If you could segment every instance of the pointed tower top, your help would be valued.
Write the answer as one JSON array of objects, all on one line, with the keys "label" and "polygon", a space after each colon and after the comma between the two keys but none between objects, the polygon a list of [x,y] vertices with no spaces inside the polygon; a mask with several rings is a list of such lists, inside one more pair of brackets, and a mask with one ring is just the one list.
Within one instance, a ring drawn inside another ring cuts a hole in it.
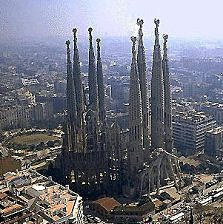
[{"label": "pointed tower top", "polygon": [[160,22],[160,20],[155,18],[154,20],[155,26],[156,24],[155,31],[155,45],[159,45],[159,33],[158,29]]},{"label": "pointed tower top", "polygon": [[93,28],[91,27],[88,28],[89,33],[91,33],[93,30]]},{"label": "pointed tower top", "polygon": [[139,32],[139,36],[141,39],[143,35],[142,28],[144,21],[142,19],[138,18],[137,20],[137,24],[139,27],[139,31],[138,34]]},{"label": "pointed tower top", "polygon": [[97,45],[97,51],[100,57],[100,41],[102,41],[98,38],[96,39]]},{"label": "pointed tower top", "polygon": [[92,39],[92,34],[93,28],[90,27],[88,30],[89,34],[89,38]]},{"label": "pointed tower top", "polygon": [[156,28],[158,28],[160,23],[160,20],[155,18],[154,21],[155,25],[156,23]]},{"label": "pointed tower top", "polygon": [[132,43],[133,42],[132,48],[132,52],[134,59],[136,55],[135,47],[137,38],[133,36],[131,38]]},{"label": "pointed tower top", "polygon": [[166,34],[163,35],[164,43],[164,49],[167,50],[167,47],[168,35]]},{"label": "pointed tower top", "polygon": [[68,39],[65,43],[67,46],[67,48],[69,48],[70,42]]},{"label": "pointed tower top", "polygon": [[90,48],[93,48],[92,39],[92,32],[94,30],[90,27],[88,30],[89,34]]},{"label": "pointed tower top", "polygon": [[68,39],[65,43],[67,46],[67,61],[70,62],[70,42]]},{"label": "pointed tower top", "polygon": [[77,39],[77,35],[76,37],[77,31],[77,29],[75,28],[71,31],[73,32],[74,39],[74,43],[76,46]]},{"label": "pointed tower top", "polygon": [[136,42],[136,38],[137,37],[133,36],[132,35],[131,40],[133,43],[134,45]]},{"label": "pointed tower top", "polygon": [[166,43],[168,39],[168,35],[167,34],[163,34],[163,38]]},{"label": "pointed tower top", "polygon": [[144,22],[143,19],[138,18],[137,21],[137,25],[141,26],[140,27],[141,29]]},{"label": "pointed tower top", "polygon": [[132,55],[134,62],[136,59],[136,42],[137,38],[133,36],[131,38],[132,43],[133,41],[132,50]]},{"label": "pointed tower top", "polygon": [[[102,62],[101,60],[100,43],[101,40],[98,38],[96,39],[97,45],[97,77],[98,91],[99,115],[99,119],[102,126],[102,129],[106,127],[104,123],[106,123],[106,119],[105,102],[105,94],[103,78]],[[105,128],[104,130],[106,130]]]},{"label": "pointed tower top", "polygon": [[96,75],[95,66],[95,60],[92,37],[92,33],[93,29],[91,27],[88,29],[89,35],[89,61],[88,76],[89,94],[89,107],[94,111],[98,111],[98,91]]},{"label": "pointed tower top", "polygon": [[166,34],[164,34],[163,37],[164,40],[163,47],[164,54],[163,55],[164,58],[167,58],[167,47],[168,35]]},{"label": "pointed tower top", "polygon": [[100,58],[100,41],[102,41],[98,38],[96,39],[97,45],[97,57],[99,61]]},{"label": "pointed tower top", "polygon": [[[76,57],[77,62],[78,60],[79,62],[79,58],[77,44],[77,30],[75,27],[72,31],[73,33],[73,39],[74,45],[73,46],[74,52],[74,56],[73,54],[74,58],[74,62]],[[79,63],[78,61],[77,63]]]},{"label": "pointed tower top", "polygon": [[75,35],[76,35],[77,31],[77,28],[73,28],[73,30],[72,30]]}]

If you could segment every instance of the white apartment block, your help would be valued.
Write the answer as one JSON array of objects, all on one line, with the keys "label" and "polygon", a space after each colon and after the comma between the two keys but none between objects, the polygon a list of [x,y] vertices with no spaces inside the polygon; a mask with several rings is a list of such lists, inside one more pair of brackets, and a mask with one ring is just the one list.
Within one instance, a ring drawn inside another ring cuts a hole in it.
[{"label": "white apartment block", "polygon": [[189,111],[187,112],[177,112],[173,118],[173,133],[174,145],[177,149],[184,150],[185,153],[190,152],[196,152],[201,150],[204,148],[205,138],[206,132],[216,126],[216,121],[210,116],[205,115],[203,112]]}]

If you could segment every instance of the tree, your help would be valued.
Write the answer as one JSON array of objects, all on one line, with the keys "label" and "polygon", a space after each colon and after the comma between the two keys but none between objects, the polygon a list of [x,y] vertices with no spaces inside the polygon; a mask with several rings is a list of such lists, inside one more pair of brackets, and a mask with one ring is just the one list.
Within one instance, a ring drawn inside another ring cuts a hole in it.
[{"label": "tree", "polygon": [[201,205],[196,205],[194,208],[194,214],[196,214],[196,218],[199,223],[200,224],[202,224],[204,220],[207,215],[207,213],[211,211],[213,208],[213,207],[207,205],[203,206]]},{"label": "tree", "polygon": [[47,144],[48,147],[53,147],[54,145],[54,141],[48,141]]}]

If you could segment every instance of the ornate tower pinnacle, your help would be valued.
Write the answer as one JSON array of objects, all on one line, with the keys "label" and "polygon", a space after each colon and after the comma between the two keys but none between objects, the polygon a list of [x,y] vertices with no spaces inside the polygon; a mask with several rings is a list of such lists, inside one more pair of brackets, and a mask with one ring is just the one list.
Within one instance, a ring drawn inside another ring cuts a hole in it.
[{"label": "ornate tower pinnacle", "polygon": [[77,32],[77,28],[73,28],[72,33],[73,31],[74,40],[74,44],[77,44],[77,35],[76,37]]},{"label": "ornate tower pinnacle", "polygon": [[98,112],[98,92],[96,76],[96,72],[95,67],[96,69],[95,63],[95,59],[93,46],[92,37],[92,33],[93,29],[91,28],[88,29],[89,35],[89,69],[88,73],[89,89],[89,107],[94,111]]},{"label": "ornate tower pinnacle", "polygon": [[[144,23],[143,19],[138,18],[137,21],[137,25],[141,26],[140,27],[141,30],[142,28],[142,26]],[[143,34],[142,33],[142,35],[143,35]]]},{"label": "ornate tower pinnacle", "polygon": [[143,146],[144,148],[148,148],[149,146],[149,131],[148,127],[149,123],[149,117],[148,98],[147,80],[146,75],[146,66],[145,51],[143,43],[143,31],[142,33],[143,20],[138,18],[137,21],[137,25],[139,26],[138,37],[138,48],[137,61],[139,77],[140,87],[141,94],[142,100],[142,116],[143,136]]},{"label": "ornate tower pinnacle", "polygon": [[67,148],[70,150],[74,150],[76,145],[76,132],[75,127],[77,116],[76,105],[75,92],[74,83],[72,75],[72,66],[70,54],[70,40],[66,41],[67,49],[67,130]]},{"label": "ornate tower pinnacle", "polygon": [[132,36],[131,37],[131,41],[133,42],[132,51],[132,61],[134,64],[136,60],[135,57],[136,53],[135,49],[136,41],[137,40],[136,37]]},{"label": "ornate tower pinnacle", "polygon": [[159,34],[158,27],[159,29],[160,20],[155,18],[154,20],[155,26],[156,24],[155,31],[155,45],[159,45]]},{"label": "ornate tower pinnacle", "polygon": [[81,129],[82,127],[84,106],[83,99],[83,91],[81,75],[80,67],[79,54],[77,44],[77,38],[76,33],[77,35],[77,29],[75,28],[71,31],[73,31],[73,40],[74,44],[73,55],[73,77],[75,89],[76,96],[77,110],[77,125],[78,129]]},{"label": "ornate tower pinnacle", "polygon": [[154,22],[156,26],[155,29],[155,42],[153,56],[152,74],[151,87],[151,144],[153,149],[159,148],[163,148],[164,146],[164,95],[163,97],[164,91],[162,65],[162,61],[160,48],[159,41],[159,33],[158,29],[159,25],[159,20],[155,19]]},{"label": "ornate tower pinnacle", "polygon": [[129,106],[129,147],[128,154],[129,164],[129,168],[130,176],[131,176],[136,174],[137,170],[143,166],[143,148],[142,127],[142,111],[141,98],[140,87],[137,69],[136,54],[136,37],[131,37],[132,43],[132,59],[130,75],[130,85]]},{"label": "ornate tower pinnacle", "polygon": [[100,51],[100,38],[96,39],[97,45],[97,75],[98,93],[99,111],[99,119],[102,124],[105,122],[106,115],[105,108],[105,96],[104,89],[103,76],[102,65]]},{"label": "ornate tower pinnacle", "polygon": [[165,150],[169,152],[172,152],[173,147],[172,130],[172,104],[170,88],[169,71],[168,61],[167,50],[167,45],[168,35],[164,34],[163,37],[164,41],[163,48],[163,57],[162,66],[163,70],[164,88],[164,122],[165,142]]},{"label": "ornate tower pinnacle", "polygon": [[167,34],[163,34],[164,43],[163,46],[164,53],[163,58],[166,57],[167,59],[167,47],[168,35]]},{"label": "ornate tower pinnacle", "polygon": [[70,59],[70,42],[68,39],[65,43],[67,46],[67,61],[69,64],[71,60]]}]

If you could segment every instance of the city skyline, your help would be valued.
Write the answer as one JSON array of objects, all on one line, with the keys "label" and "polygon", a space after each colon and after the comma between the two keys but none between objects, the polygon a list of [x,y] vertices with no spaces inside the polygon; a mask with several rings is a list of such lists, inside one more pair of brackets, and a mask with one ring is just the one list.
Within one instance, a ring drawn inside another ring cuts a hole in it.
[{"label": "city skyline", "polygon": [[137,224],[154,223],[197,223],[216,224],[223,223],[223,68],[223,31],[219,29],[222,15],[221,10],[223,4],[218,0],[209,1],[145,0],[137,1],[115,0],[0,0],[0,153],[0,224],[13,223],[70,223],[81,224],[132,223]]}]

